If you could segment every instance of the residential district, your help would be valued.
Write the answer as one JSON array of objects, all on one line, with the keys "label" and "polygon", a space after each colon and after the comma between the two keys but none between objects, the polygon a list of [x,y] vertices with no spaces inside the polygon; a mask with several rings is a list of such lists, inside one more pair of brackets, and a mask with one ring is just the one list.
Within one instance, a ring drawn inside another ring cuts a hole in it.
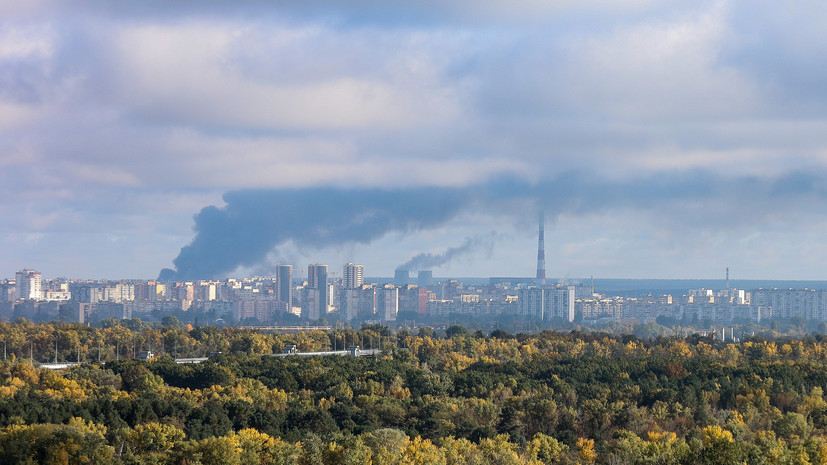
[{"label": "residential district", "polygon": [[279,265],[275,276],[175,282],[132,280],[115,281],[63,279],[43,279],[40,272],[28,268],[17,272],[14,279],[0,280],[0,320],[11,321],[21,317],[34,321],[63,321],[95,324],[108,318],[158,321],[168,315],[206,325],[267,325],[289,322],[297,324],[346,322],[350,323],[371,322],[386,324],[397,321],[424,319],[449,321],[453,318],[507,318],[526,321],[554,323],[624,321],[645,322],[664,317],[676,322],[716,324],[721,325],[757,322],[773,318],[802,318],[806,320],[827,321],[827,290],[799,289],[738,289],[727,286],[720,290],[692,289],[682,295],[645,295],[634,297],[609,296],[595,293],[593,284],[544,284],[544,278],[490,278],[486,284],[471,284],[453,279],[435,281],[431,271],[421,271],[414,277],[407,271],[398,269],[392,282],[366,282],[363,265],[348,263],[343,266],[341,277],[337,277],[324,264],[312,264],[302,271],[290,265]]}]

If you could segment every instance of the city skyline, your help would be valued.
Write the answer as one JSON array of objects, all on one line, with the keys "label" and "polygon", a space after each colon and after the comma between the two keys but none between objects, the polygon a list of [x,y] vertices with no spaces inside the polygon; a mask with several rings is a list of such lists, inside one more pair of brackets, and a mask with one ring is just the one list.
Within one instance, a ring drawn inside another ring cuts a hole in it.
[{"label": "city skyline", "polygon": [[558,277],[712,278],[728,265],[739,279],[827,280],[827,96],[821,84],[827,77],[823,46],[827,35],[818,21],[827,6],[814,0],[795,3],[716,1],[655,3],[638,1],[393,3],[308,1],[293,5],[251,1],[224,4],[142,2],[0,2],[0,241],[0,263],[8,270],[37,269],[45,275],[98,279],[152,279],[164,268],[181,278],[210,278],[275,273],[279,263],[364,264],[367,276],[393,276],[395,268],[412,260],[450,257],[430,269],[438,276],[535,276],[538,208],[546,211],[545,274]]},{"label": "city skyline", "polygon": [[[109,318],[150,322],[181,321],[193,323],[208,321],[221,325],[264,325],[305,322],[408,322],[422,320],[434,324],[456,317],[531,321],[557,327],[578,323],[602,325],[613,322],[634,321],[675,325],[680,323],[708,325],[761,323],[767,320],[813,324],[827,321],[827,283],[742,282],[743,286],[732,287],[728,273],[723,281],[685,280],[671,283],[684,289],[662,287],[665,280],[617,280],[614,291],[596,288],[595,279],[563,283],[544,283],[534,278],[491,278],[486,282],[453,279],[434,281],[431,272],[419,272],[415,284],[406,271],[398,270],[392,282],[366,282],[362,279],[363,265],[344,264],[341,279],[337,279],[326,264],[311,263],[307,267],[308,280],[294,280],[291,265],[280,265],[278,276],[182,282],[43,279],[39,271],[27,269],[17,272],[14,280],[0,280],[0,320],[10,321],[25,318],[36,322],[53,321],[98,324]],[[630,281],[638,282],[627,289]]]}]

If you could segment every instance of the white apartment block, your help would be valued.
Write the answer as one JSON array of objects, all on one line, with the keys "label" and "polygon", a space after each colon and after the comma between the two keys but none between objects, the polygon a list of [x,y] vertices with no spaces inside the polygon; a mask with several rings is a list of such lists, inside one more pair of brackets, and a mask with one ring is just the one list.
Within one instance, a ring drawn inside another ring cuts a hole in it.
[{"label": "white apartment block", "polygon": [[25,269],[16,273],[16,295],[18,299],[31,300],[42,300],[42,278],[41,273],[34,270]]}]

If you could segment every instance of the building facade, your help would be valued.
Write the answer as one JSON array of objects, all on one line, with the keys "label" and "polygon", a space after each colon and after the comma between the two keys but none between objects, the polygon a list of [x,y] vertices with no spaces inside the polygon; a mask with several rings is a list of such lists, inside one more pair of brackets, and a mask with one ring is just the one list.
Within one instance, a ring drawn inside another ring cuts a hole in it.
[{"label": "building facade", "polygon": [[343,268],[343,276],[342,283],[344,289],[356,289],[363,285],[364,281],[363,270],[364,266],[351,263],[346,263]]},{"label": "building facade", "polygon": [[307,298],[303,300],[302,311],[302,316],[313,320],[317,319],[327,314],[330,303],[330,291],[328,283],[328,265],[314,264],[308,265],[308,273]]},{"label": "building facade", "polygon": [[278,299],[286,305],[288,311],[291,311],[293,306],[293,270],[292,265],[279,265],[277,271],[277,282],[278,290],[277,295]]},{"label": "building facade", "polygon": [[42,278],[41,273],[30,269],[25,269],[16,273],[16,295],[17,299],[32,300],[42,300]]},{"label": "building facade", "polygon": [[398,288],[392,284],[388,284],[376,289],[376,315],[384,321],[395,321],[399,310],[398,305],[399,300],[398,295]]}]

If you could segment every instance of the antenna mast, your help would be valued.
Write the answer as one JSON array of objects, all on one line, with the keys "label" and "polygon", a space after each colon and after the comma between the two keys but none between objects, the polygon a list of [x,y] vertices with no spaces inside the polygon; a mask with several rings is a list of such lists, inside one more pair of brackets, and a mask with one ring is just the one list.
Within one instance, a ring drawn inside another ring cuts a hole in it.
[{"label": "antenna mast", "polygon": [[544,248],[544,212],[541,210],[539,214],[539,233],[538,246],[537,269],[536,281],[538,285],[544,285],[546,282],[545,257]]}]

